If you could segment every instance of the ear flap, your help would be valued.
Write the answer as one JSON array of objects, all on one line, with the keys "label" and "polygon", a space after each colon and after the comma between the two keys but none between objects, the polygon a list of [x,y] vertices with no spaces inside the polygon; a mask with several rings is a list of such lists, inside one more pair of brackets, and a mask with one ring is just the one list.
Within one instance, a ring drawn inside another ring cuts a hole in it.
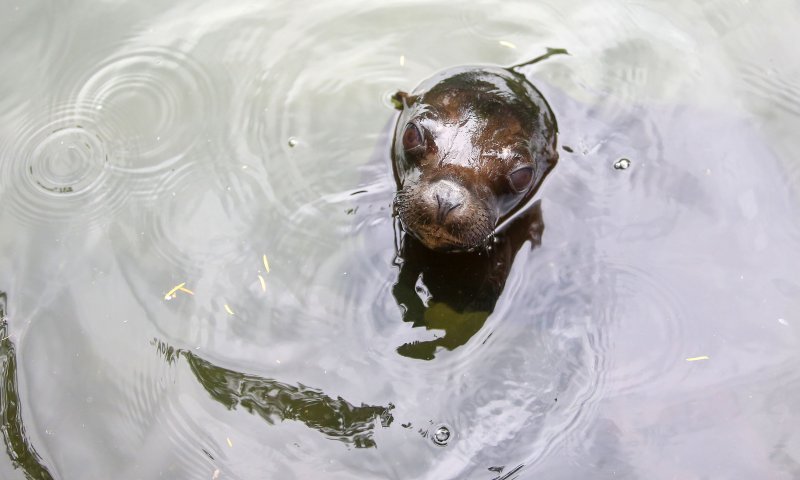
[{"label": "ear flap", "polygon": [[417,98],[415,95],[411,95],[407,93],[402,91],[397,91],[391,98],[392,103],[394,107],[398,110],[402,110],[406,107],[413,104]]}]

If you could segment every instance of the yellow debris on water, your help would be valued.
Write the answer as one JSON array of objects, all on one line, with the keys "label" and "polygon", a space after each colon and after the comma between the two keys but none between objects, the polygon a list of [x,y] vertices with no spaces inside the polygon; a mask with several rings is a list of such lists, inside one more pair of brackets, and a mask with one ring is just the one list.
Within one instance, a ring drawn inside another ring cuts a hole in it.
[{"label": "yellow debris on water", "polygon": [[265,253],[262,257],[262,259],[266,272],[269,273],[270,271],[270,269],[266,254]]},{"label": "yellow debris on water", "polygon": [[401,55],[400,58],[400,65],[401,67],[405,65],[405,55]]},{"label": "yellow debris on water", "polygon": [[227,444],[232,448],[232,442],[230,438],[228,437],[225,439],[227,440]]},{"label": "yellow debris on water", "polygon": [[517,48],[515,44],[511,42],[502,40],[498,42],[500,43],[499,44],[503,46],[511,49],[515,49]]},{"label": "yellow debris on water", "polygon": [[169,292],[165,294],[164,299],[169,300],[176,297],[176,292],[181,291],[194,296],[194,292],[186,288],[185,289],[186,281],[175,286]]},{"label": "yellow debris on water", "polygon": [[228,304],[224,304],[224,308],[229,315],[234,315],[234,313],[231,308]]},{"label": "yellow debris on water", "polygon": [[686,358],[686,361],[692,362],[690,361],[708,360],[711,358],[708,356],[702,355],[704,356],[701,356]]},{"label": "yellow debris on water", "polygon": [[265,280],[263,276],[259,274],[258,277],[261,285],[262,291],[266,291],[266,284]]}]

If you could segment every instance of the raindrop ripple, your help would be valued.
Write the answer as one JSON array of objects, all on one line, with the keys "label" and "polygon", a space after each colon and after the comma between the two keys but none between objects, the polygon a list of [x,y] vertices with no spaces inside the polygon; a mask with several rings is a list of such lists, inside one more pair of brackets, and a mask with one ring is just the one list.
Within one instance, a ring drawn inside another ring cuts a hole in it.
[{"label": "raindrop ripple", "polygon": [[118,142],[121,137],[116,119],[111,117],[101,120],[96,116],[96,110],[83,104],[70,104],[54,108],[43,115],[28,119],[15,131],[13,138],[0,145],[0,191],[2,210],[7,209],[24,224],[49,223],[69,223],[73,226],[94,226],[108,219],[124,204],[128,192],[121,183],[121,177],[114,175],[109,163],[123,146]]},{"label": "raindrop ripple", "polygon": [[211,75],[187,53],[162,47],[149,48],[121,54],[106,61],[84,83],[77,95],[80,101],[95,108],[101,121],[109,114],[125,120],[119,125],[124,138],[131,138],[136,147],[135,152],[113,159],[114,168],[124,171],[148,176],[169,168],[182,158],[188,150],[212,131],[210,124],[218,118],[218,98]]}]

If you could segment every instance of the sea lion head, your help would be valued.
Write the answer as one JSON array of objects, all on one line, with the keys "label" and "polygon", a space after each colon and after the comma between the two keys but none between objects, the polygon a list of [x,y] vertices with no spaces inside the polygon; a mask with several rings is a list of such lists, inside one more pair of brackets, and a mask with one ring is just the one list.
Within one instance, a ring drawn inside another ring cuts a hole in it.
[{"label": "sea lion head", "polygon": [[395,207],[404,230],[430,249],[445,251],[470,251],[483,246],[503,224],[528,203],[541,182],[557,161],[557,124],[554,114],[540,93],[520,74],[501,67],[458,67],[443,72],[425,81],[410,94],[399,92],[394,96],[395,105],[401,110],[394,134],[392,157],[397,188]]}]

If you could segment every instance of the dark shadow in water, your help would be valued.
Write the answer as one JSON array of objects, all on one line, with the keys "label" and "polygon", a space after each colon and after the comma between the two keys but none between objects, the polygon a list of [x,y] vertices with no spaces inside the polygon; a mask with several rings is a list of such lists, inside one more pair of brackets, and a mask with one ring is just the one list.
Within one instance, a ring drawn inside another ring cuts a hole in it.
[{"label": "dark shadow in water", "polygon": [[18,390],[15,348],[9,337],[6,315],[7,309],[7,297],[5,293],[0,291],[0,378],[2,382],[0,386],[0,418],[2,435],[6,450],[15,468],[21,469],[27,479],[44,480],[53,478],[42,462],[41,458],[26,436],[21,414],[19,394]]},{"label": "dark shadow in water", "polygon": [[[517,474],[524,468],[524,464],[520,464],[504,474],[495,477],[491,480],[515,480],[518,478]],[[495,467],[488,470],[495,471],[502,474],[504,467]]]},{"label": "dark shadow in water", "polygon": [[270,424],[285,420],[299,421],[333,439],[361,448],[375,447],[375,443],[372,437],[376,419],[380,421],[381,427],[388,427],[392,423],[391,404],[387,407],[366,405],[355,406],[340,397],[336,398],[329,397],[319,390],[302,385],[292,385],[219,367],[188,351],[176,349],[155,339],[156,347],[169,363],[175,363],[180,356],[185,359],[193,373],[212,398],[230,410],[240,407],[252,414],[258,415]]},{"label": "dark shadow in water", "polygon": [[515,256],[525,242],[530,240],[532,249],[540,244],[544,228],[540,201],[536,201],[498,237],[490,250],[470,253],[443,253],[429,250],[409,235],[403,234],[395,263],[400,269],[397,281],[393,288],[393,294],[402,311],[403,320],[415,327],[444,331],[444,335],[433,340],[408,343],[397,348],[399,355],[424,360],[433,360],[438,347],[452,350],[464,344],[480,330],[491,313],[504,287]]}]

